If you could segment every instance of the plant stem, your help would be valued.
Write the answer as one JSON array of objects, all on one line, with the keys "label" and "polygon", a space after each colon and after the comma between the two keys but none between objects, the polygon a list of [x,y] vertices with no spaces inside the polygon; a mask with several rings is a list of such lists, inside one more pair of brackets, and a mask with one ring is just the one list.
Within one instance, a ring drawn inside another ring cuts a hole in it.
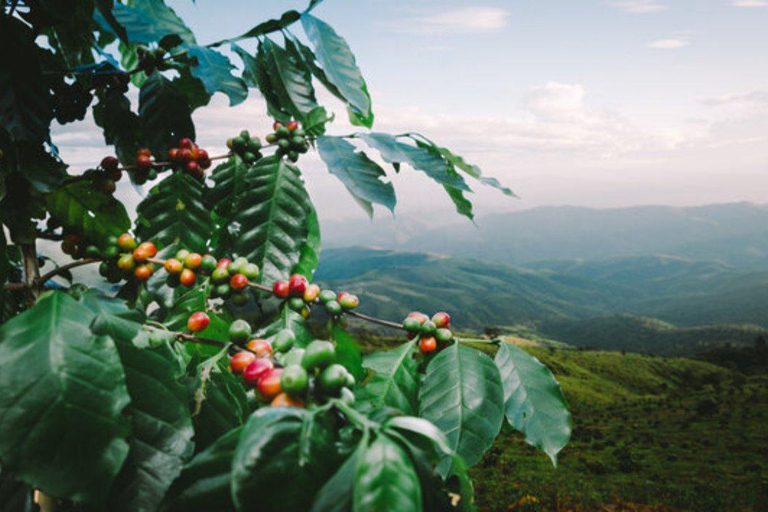
[{"label": "plant stem", "polygon": [[367,315],[354,311],[346,311],[346,314],[359,319],[373,323],[397,329],[405,330],[401,324],[378,318]]},{"label": "plant stem", "polygon": [[38,297],[40,292],[36,285],[40,277],[38,263],[38,259],[35,242],[25,244],[21,244],[23,270],[24,272],[24,280],[25,288],[28,289],[30,306]]}]

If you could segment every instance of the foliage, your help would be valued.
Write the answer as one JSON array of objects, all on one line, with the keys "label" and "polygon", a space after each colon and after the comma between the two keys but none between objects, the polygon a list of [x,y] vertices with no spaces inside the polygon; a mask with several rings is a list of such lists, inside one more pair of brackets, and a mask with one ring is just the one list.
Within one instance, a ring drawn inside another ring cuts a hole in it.
[{"label": "foliage", "polygon": [[[320,227],[298,160],[312,148],[371,217],[377,204],[393,211],[397,200],[389,166],[397,173],[405,166],[426,174],[447,192],[460,214],[473,217],[466,178],[512,193],[455,154],[416,133],[396,136],[373,131],[374,115],[367,84],[347,42],[313,11],[319,2],[258,24],[240,36],[203,46],[164,0],[79,2],[1,2],[0,44],[15,51],[14,59],[0,71],[0,219],[11,240],[0,231],[3,323],[0,329],[0,505],[27,506],[33,489],[81,510],[475,510],[474,492],[467,468],[479,461],[498,435],[505,417],[553,458],[566,442],[569,417],[556,380],[523,351],[495,360],[453,335],[447,313],[413,316],[401,324],[358,314],[359,298],[347,292],[335,293],[311,283],[320,255]],[[243,102],[253,88],[258,89],[276,123],[264,141],[244,130],[230,139],[226,155],[211,155],[194,143],[193,112],[221,92],[233,106]],[[68,174],[51,137],[51,121],[64,124],[84,119],[91,107],[93,118],[116,153],[81,175]],[[357,341],[343,328],[349,315],[408,331],[408,338],[398,349],[362,357]],[[344,136],[325,134],[334,117],[315,87],[324,87],[346,107],[351,123],[365,131]],[[100,275],[115,287],[53,286],[47,282],[56,275],[72,280],[70,268],[98,262]],[[62,240],[62,251],[76,260],[39,278],[38,240]],[[151,184],[132,216],[113,193],[124,174],[136,185]],[[332,342],[315,339],[324,320]],[[242,67],[219,49],[227,44]],[[255,42],[255,54],[235,42]],[[293,32],[302,26],[308,45]],[[206,181],[206,169],[222,161]],[[540,391],[521,400],[520,392]]]}]

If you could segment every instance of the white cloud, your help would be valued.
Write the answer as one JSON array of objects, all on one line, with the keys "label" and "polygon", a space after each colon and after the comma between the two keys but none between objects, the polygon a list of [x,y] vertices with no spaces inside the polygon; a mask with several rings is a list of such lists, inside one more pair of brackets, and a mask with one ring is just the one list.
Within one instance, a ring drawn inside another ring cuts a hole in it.
[{"label": "white cloud", "polygon": [[671,38],[669,39],[664,39],[651,42],[647,44],[647,47],[652,49],[669,50],[679,49],[689,45],[689,41],[677,38]]},{"label": "white cloud", "polygon": [[733,0],[732,5],[736,7],[768,7],[768,1],[764,0]]},{"label": "white cloud", "polygon": [[508,26],[510,13],[507,9],[492,7],[473,6],[475,7],[458,8],[428,15],[409,18],[397,22],[396,30],[402,32],[436,34],[452,34],[459,33],[463,34],[496,32]]},{"label": "white cloud", "polygon": [[714,97],[702,98],[699,102],[704,105],[709,106],[734,105],[745,105],[750,106],[757,105],[768,104],[768,91],[757,90],[748,93],[725,95]]},{"label": "white cloud", "polygon": [[669,7],[665,1],[661,0],[627,0],[623,1],[613,2],[612,5],[625,11],[632,14],[642,14],[661,11],[669,9]]}]

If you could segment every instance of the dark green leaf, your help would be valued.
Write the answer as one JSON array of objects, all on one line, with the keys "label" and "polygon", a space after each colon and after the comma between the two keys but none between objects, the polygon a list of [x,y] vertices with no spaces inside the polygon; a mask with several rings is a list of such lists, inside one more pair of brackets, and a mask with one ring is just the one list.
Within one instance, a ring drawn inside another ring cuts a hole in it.
[{"label": "dark green leaf", "polygon": [[352,497],[355,473],[362,449],[358,449],[350,455],[337,471],[325,484],[318,493],[312,505],[311,512],[347,512],[351,511],[352,505]]},{"label": "dark green leaf", "polygon": [[68,230],[82,236],[87,240],[95,242],[102,242],[111,235],[117,236],[126,231],[130,228],[130,220],[122,203],[115,198],[96,189],[93,183],[89,181],[78,181],[60,187],[46,196],[46,205],[52,219]]},{"label": "dark green leaf", "polygon": [[231,482],[232,463],[235,451],[238,445],[242,428],[238,428],[229,432],[203,451],[195,456],[184,468],[179,478],[174,482],[167,496],[163,510],[183,512],[197,511],[206,512],[217,510],[227,511],[235,509],[232,499],[230,480]]},{"label": "dark green leaf", "polygon": [[[3,163],[25,181],[34,189],[30,192],[49,192],[61,184],[66,175],[67,166],[58,158],[45,149],[44,145],[21,142],[14,144],[15,151],[8,151],[3,157]],[[12,188],[14,194],[19,193],[18,189]]]},{"label": "dark green leaf", "polygon": [[202,253],[206,251],[207,243],[211,236],[212,224],[209,211],[204,204],[205,184],[181,171],[175,171],[152,189],[149,194],[137,207],[138,216],[136,234],[141,240],[152,240],[160,247],[177,244],[191,251]]},{"label": "dark green leaf", "polygon": [[371,107],[371,101],[366,84],[358,67],[354,56],[346,41],[336,33],[332,26],[305,12],[301,17],[303,26],[308,37],[315,47],[315,53],[325,74],[328,81],[333,84],[345,99],[350,109],[350,117],[354,124],[359,124],[370,128],[373,124],[373,113]]},{"label": "dark green leaf", "polygon": [[93,114],[95,123],[102,128],[106,144],[115,146],[117,156],[124,164],[132,164],[135,160],[137,151],[139,147],[138,134],[140,127],[139,116],[131,110],[131,102],[125,95],[114,89],[103,89],[96,91],[99,101],[93,108]]},{"label": "dark green leaf", "polygon": [[216,92],[224,92],[229,98],[231,107],[245,100],[248,94],[247,86],[243,80],[232,75],[231,71],[234,67],[226,56],[212,49],[195,45],[185,46],[188,56],[195,60],[195,64],[191,68],[191,73],[201,81],[210,95]]},{"label": "dark green leaf", "polygon": [[[112,8],[112,14],[119,25],[124,28],[129,43],[143,43],[158,42],[165,36],[172,34],[178,34],[184,42],[195,44],[195,39],[193,33],[176,14],[176,13],[161,0],[134,0],[131,6],[119,3],[114,4]],[[105,30],[112,31],[113,29],[108,19],[97,16],[97,20]]]},{"label": "dark green leaf", "polygon": [[168,148],[176,147],[180,138],[187,137],[194,140],[195,136],[195,129],[191,117],[191,109],[188,99],[174,82],[170,81],[157,72],[151,75],[141,88],[139,98],[139,116],[142,129],[149,147],[155,155],[165,157]]},{"label": "dark green leaf", "polygon": [[478,166],[469,164],[461,157],[442,147],[435,146],[436,150],[450,163],[457,168],[460,169],[472,177],[476,179],[485,185],[496,188],[508,196],[515,196],[511,189],[503,186],[496,179],[483,176],[482,172]]},{"label": "dark green leaf", "polygon": [[94,290],[87,290],[78,301],[92,311],[95,317],[91,323],[91,329],[94,334],[110,336],[114,340],[118,340],[138,347],[146,345],[147,333],[142,325],[146,317],[140,312],[134,309],[129,309],[123,300],[106,296]]},{"label": "dark green leaf", "polygon": [[207,202],[213,206],[213,210],[219,217],[230,218],[238,208],[237,202],[246,189],[246,176],[249,170],[250,166],[244,163],[240,158],[233,156],[213,169],[210,176],[214,183],[213,188],[207,193],[205,198]]},{"label": "dark green leaf", "polygon": [[232,216],[223,220],[218,236],[219,250],[243,256],[260,266],[261,272],[260,282],[268,283],[287,278],[296,271],[311,273],[316,265],[319,237],[313,220],[314,210],[305,187],[300,171],[297,167],[276,156],[271,156],[262,159],[246,171],[244,192],[231,200],[235,206]]},{"label": "dark green leaf", "polygon": [[362,365],[375,373],[370,380],[360,391],[362,401],[369,401],[374,408],[385,406],[393,407],[407,414],[415,414],[418,409],[418,384],[417,364],[414,358],[415,348],[414,342],[408,342],[393,350],[374,353],[365,357]]},{"label": "dark green leaf", "polygon": [[163,345],[154,349],[139,349],[129,342],[115,340],[124,369],[131,403],[126,410],[133,420],[133,432],[128,440],[130,447],[129,455],[116,481],[111,499],[110,511],[155,511],[171,484],[180,473],[184,462],[192,454],[193,444],[191,440],[194,432],[188,407],[186,391],[179,380],[183,371],[169,345]]},{"label": "dark green leaf", "polygon": [[503,390],[498,370],[491,359],[482,352],[455,343],[441,351],[428,365],[419,395],[419,415],[433,423],[446,434],[450,447],[460,455],[470,466],[479,461],[483,454],[492,444],[500,430],[503,418]]},{"label": "dark green leaf", "polygon": [[121,414],[130,401],[123,371],[114,342],[107,336],[93,335],[89,327],[94,315],[90,310],[62,292],[52,292],[39,300],[35,306],[0,327],[0,457],[6,467],[22,480],[54,496],[85,502],[98,502],[103,500],[128,453],[128,445],[124,438],[129,430],[128,419]]},{"label": "dark green leaf", "polygon": [[103,20],[98,19],[101,25],[106,24],[112,32],[124,42],[128,39],[126,31],[119,23],[112,12],[114,1],[112,0],[95,0],[95,5],[99,13],[95,13],[94,17],[97,18],[96,14],[100,15]]},{"label": "dark green leaf", "polygon": [[402,512],[412,511],[422,512],[422,498],[420,482],[415,469],[406,451],[396,442],[382,433],[372,441],[361,455],[355,473],[353,500],[353,511],[382,512],[395,510]]},{"label": "dark green leaf", "polygon": [[202,400],[198,413],[193,418],[195,429],[195,440],[197,449],[204,448],[229,431],[244,424],[250,412],[244,387],[238,376],[228,371],[212,366],[211,372],[207,380],[201,383],[200,391]]},{"label": "dark green leaf", "polygon": [[232,44],[232,49],[241,57],[244,67],[243,78],[250,87],[257,87],[264,98],[267,105],[268,114],[275,119],[282,122],[286,122],[291,118],[291,114],[282,103],[277,91],[272,84],[271,79],[270,71],[267,64],[267,57],[266,52],[261,51],[257,51],[255,58],[249,54],[243,49],[236,44]]},{"label": "dark green leaf", "polygon": [[208,46],[215,47],[220,46],[227,43],[265,35],[272,32],[276,32],[286,28],[300,18],[300,14],[296,10],[291,10],[283,13],[279,19],[271,19],[260,23],[245,33],[234,38],[222,40]]},{"label": "dark green leaf", "polygon": [[35,35],[30,27],[26,26],[22,21],[13,17],[0,16],[0,45],[5,48],[13,48],[13,58],[5,58],[0,73],[0,131],[5,130],[13,141],[27,141],[39,144],[49,139],[49,127],[52,117],[51,98],[47,82],[42,74],[42,65],[40,61],[40,50],[35,43]]},{"label": "dark green leaf", "polygon": [[[319,106],[316,99],[310,73],[302,64],[294,59],[292,55],[269,38],[265,38],[259,46],[257,58],[257,62],[266,66],[264,71],[268,76],[271,88],[278,102],[275,110],[285,111],[298,120],[303,122],[308,115]],[[260,90],[262,82],[259,78]],[[269,102],[269,98],[265,93],[265,97]]]},{"label": "dark green leaf", "polygon": [[393,135],[382,133],[363,133],[358,135],[371,147],[377,150],[385,161],[392,164],[399,163],[408,165],[416,170],[423,171],[431,178],[442,185],[466,191],[470,190],[463,178],[455,172],[451,172],[451,166],[441,156],[426,149],[401,142]]},{"label": "dark green leaf", "polygon": [[[334,430],[328,425],[318,423],[307,429],[305,422],[320,422],[322,417],[302,409],[276,407],[260,409],[252,415],[244,427],[232,465],[232,493],[236,507],[241,510],[252,509],[256,503],[259,510],[270,511],[305,511],[310,508],[314,495],[337,469],[338,463],[334,441]],[[308,456],[302,457],[304,464],[300,464],[300,445],[307,444]],[[290,492],[299,488],[301,492]],[[302,439],[302,434],[310,436]]]},{"label": "dark green leaf", "polygon": [[558,383],[547,367],[522,349],[503,341],[495,358],[495,362],[500,372],[504,389],[505,415],[512,426],[523,433],[527,442],[545,452],[556,466],[556,454],[568,443],[571,433],[571,416],[564,396]]},{"label": "dark green leaf", "polygon": [[371,203],[381,204],[393,212],[396,202],[394,187],[386,178],[386,173],[381,167],[347,141],[340,137],[322,136],[317,139],[319,154],[332,174],[338,177],[356,199],[372,214]]},{"label": "dark green leaf", "polygon": [[451,199],[455,206],[457,212],[461,215],[465,216],[471,220],[474,219],[473,208],[472,202],[465,197],[462,190],[447,186],[444,186],[444,189]]}]

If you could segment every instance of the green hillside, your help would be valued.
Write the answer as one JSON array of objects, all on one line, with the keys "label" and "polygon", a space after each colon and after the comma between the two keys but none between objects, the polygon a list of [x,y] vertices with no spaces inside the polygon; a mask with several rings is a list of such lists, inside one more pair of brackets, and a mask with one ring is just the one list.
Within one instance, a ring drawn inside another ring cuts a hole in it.
[{"label": "green hillside", "polygon": [[[512,431],[500,437],[479,464],[472,469],[479,509],[484,512],[529,511],[636,511],[653,512],[686,510],[708,512],[745,510],[757,512],[768,497],[768,463],[763,455],[768,449],[768,376],[751,377],[704,362],[681,358],[655,357],[615,352],[568,350],[533,347],[525,340],[514,340],[546,364],[561,383],[573,414],[574,428],[570,444],[561,452],[556,470],[545,455],[524,442],[521,435]],[[401,341],[367,335],[362,336],[363,350],[397,345]],[[493,353],[488,344],[479,347]]]},{"label": "green hillside", "polygon": [[752,325],[722,324],[706,326],[688,327],[681,327],[655,319],[628,314],[619,314],[609,316],[592,318],[576,322],[550,323],[544,329],[545,334],[577,346],[608,350],[624,350],[634,352],[646,352],[663,355],[692,355],[716,346],[728,344],[745,346],[752,345],[758,336],[768,336],[768,328]]},{"label": "green hillside", "polygon": [[484,263],[478,261],[424,254],[399,252],[358,247],[324,250],[316,279],[333,287],[341,287],[360,296],[366,312],[387,318],[401,319],[411,310],[433,312],[443,309],[450,311],[457,325],[464,329],[482,329],[490,325],[503,325],[582,318],[604,314],[617,302],[625,299],[625,292],[581,278],[509,266]]},{"label": "green hillside", "polygon": [[[768,418],[768,380],[764,377],[747,377],[709,364],[688,360],[604,352],[556,351],[527,348],[551,368],[562,385],[573,412],[574,430],[572,441],[561,454],[558,469],[554,470],[548,460],[515,435],[502,437],[474,471],[481,511],[519,510],[510,506],[527,494],[539,501],[521,510],[687,510],[706,511],[761,510],[768,499],[768,464],[764,457],[768,444],[765,422]],[[624,508],[600,508],[603,504],[624,504]],[[633,508],[630,504],[649,506]]]}]

